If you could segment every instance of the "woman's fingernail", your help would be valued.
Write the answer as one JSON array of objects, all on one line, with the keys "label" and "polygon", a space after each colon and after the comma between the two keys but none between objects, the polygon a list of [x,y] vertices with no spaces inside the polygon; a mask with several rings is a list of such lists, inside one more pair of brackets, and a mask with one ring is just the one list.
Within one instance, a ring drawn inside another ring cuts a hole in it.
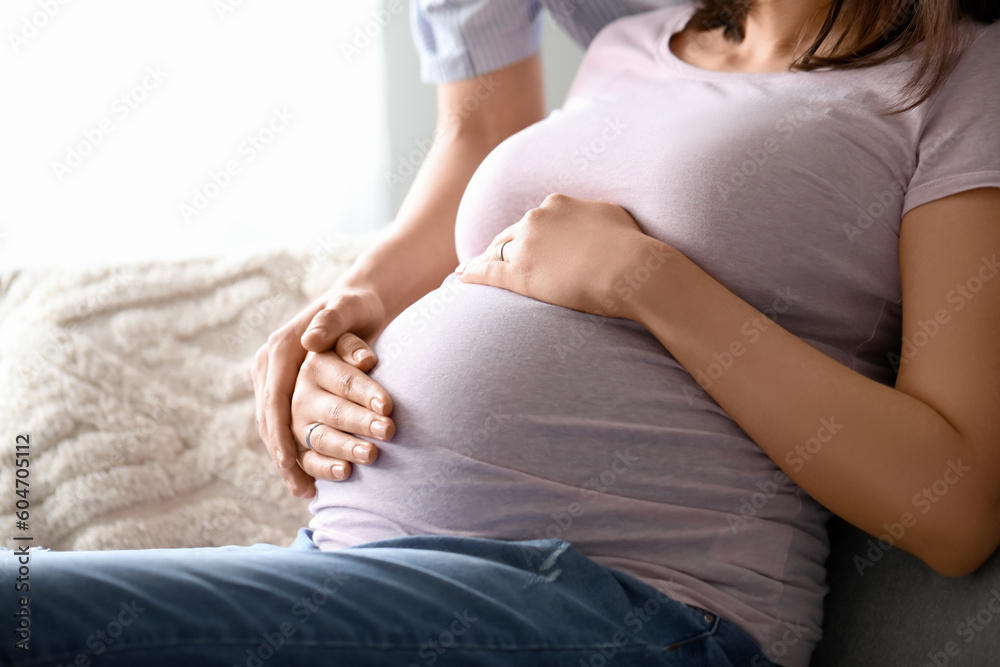
[{"label": "woman's fingernail", "polygon": [[371,405],[374,412],[380,413],[384,413],[384,404],[381,400],[377,398],[372,398]]},{"label": "woman's fingernail", "polygon": [[370,356],[370,352],[364,348],[360,348],[353,353],[353,357],[354,357],[356,361],[361,362],[365,360],[366,358]]},{"label": "woman's fingernail", "polygon": [[379,420],[375,420],[372,424],[371,429],[374,435],[380,438],[385,438],[387,431],[387,425],[385,421]]},{"label": "woman's fingernail", "polygon": [[456,274],[462,274],[464,271],[468,262],[467,261],[459,264],[455,271]]},{"label": "woman's fingernail", "polygon": [[307,330],[305,334],[311,334],[325,338],[327,335],[327,331],[322,327],[314,327]]},{"label": "woman's fingernail", "polygon": [[357,460],[361,462],[368,462],[370,458],[370,450],[369,446],[358,444],[353,449],[353,453]]},{"label": "woman's fingernail", "polygon": [[345,476],[345,467],[343,463],[336,463],[331,465],[331,470],[334,478],[339,479],[343,479]]}]

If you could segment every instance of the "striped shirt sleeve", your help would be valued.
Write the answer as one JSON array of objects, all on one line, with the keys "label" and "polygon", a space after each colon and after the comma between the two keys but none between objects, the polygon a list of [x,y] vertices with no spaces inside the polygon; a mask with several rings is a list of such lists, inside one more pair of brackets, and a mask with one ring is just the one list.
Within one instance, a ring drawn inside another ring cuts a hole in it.
[{"label": "striped shirt sleeve", "polygon": [[424,82],[434,84],[475,77],[499,69],[536,53],[540,48],[542,29],[541,0],[411,0],[411,31],[421,58],[421,77]]},{"label": "striped shirt sleeve", "polygon": [[564,30],[581,48],[585,48],[593,38],[605,25],[621,17],[668,6],[688,3],[693,0],[410,0],[412,35],[421,59],[421,77],[424,82],[435,84],[476,77],[509,65],[538,52],[541,44],[543,8],[549,12],[554,23]]}]

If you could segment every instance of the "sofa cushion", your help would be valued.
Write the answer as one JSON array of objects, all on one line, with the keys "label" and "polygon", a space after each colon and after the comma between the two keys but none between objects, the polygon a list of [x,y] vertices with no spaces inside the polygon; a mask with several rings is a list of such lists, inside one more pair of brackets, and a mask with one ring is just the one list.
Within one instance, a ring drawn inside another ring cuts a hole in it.
[{"label": "sofa cushion", "polygon": [[827,523],[832,545],[828,565],[829,592],[825,600],[824,636],[813,655],[811,667],[877,666],[882,667],[987,667],[1000,665],[1000,550],[996,553],[974,574],[961,578],[950,578],[939,575],[917,558],[871,536],[835,516]]}]

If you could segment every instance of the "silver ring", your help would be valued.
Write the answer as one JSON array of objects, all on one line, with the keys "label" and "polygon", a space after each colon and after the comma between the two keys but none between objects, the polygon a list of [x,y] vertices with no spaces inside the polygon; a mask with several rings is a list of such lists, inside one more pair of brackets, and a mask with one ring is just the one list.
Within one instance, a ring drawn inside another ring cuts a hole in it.
[{"label": "silver ring", "polygon": [[311,445],[310,439],[312,431],[318,426],[323,424],[319,422],[315,422],[308,426],[306,436],[305,443],[308,449],[312,450],[313,449]]},{"label": "silver ring", "polygon": [[498,247],[497,254],[497,259],[500,261],[504,261],[503,252],[504,246],[511,241],[509,240],[504,242]]}]

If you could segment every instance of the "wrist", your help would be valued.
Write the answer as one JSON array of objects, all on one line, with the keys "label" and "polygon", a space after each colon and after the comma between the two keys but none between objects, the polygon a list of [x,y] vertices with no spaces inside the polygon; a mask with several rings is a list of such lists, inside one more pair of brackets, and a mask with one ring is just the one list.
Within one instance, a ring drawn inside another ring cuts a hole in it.
[{"label": "wrist", "polygon": [[623,255],[623,262],[618,271],[606,303],[614,303],[616,312],[614,316],[629,319],[646,326],[650,314],[654,309],[664,307],[669,281],[664,279],[673,273],[678,262],[683,256],[669,245],[644,234],[640,234]]}]

